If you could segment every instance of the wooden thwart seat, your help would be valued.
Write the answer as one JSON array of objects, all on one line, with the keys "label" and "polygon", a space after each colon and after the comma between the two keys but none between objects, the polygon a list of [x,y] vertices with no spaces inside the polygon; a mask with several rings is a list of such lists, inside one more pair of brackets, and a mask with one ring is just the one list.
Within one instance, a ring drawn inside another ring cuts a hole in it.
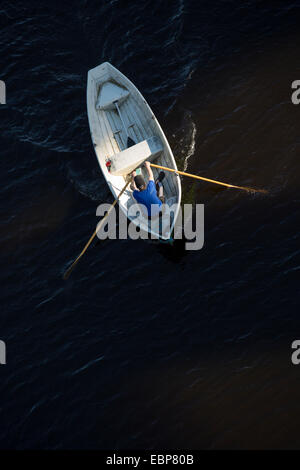
[{"label": "wooden thwart seat", "polygon": [[160,155],[163,150],[163,146],[159,137],[153,136],[128,148],[114,155],[110,159],[111,163],[110,172],[112,175],[117,176],[127,175],[135,169],[143,164],[143,162],[147,160],[152,161],[156,159]]}]

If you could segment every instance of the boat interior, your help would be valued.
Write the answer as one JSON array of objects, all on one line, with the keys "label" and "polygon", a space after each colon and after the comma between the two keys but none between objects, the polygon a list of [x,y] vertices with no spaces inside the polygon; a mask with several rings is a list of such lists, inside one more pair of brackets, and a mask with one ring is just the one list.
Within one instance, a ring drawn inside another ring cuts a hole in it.
[{"label": "boat interior", "polygon": [[[170,150],[165,138],[155,118],[139,93],[123,82],[119,75],[115,78],[110,70],[109,75],[105,74],[98,79],[95,87],[94,104],[96,121],[95,130],[92,134],[97,157],[108,182],[116,195],[122,189],[126,176],[136,168],[141,167],[141,171],[147,183],[148,177],[147,172],[142,166],[143,162],[148,160],[163,166],[174,168],[173,158],[170,154]],[[170,206],[178,201],[179,192],[178,185],[178,176],[173,173],[165,172],[165,177],[163,181],[164,193],[166,203]],[[132,194],[133,190],[128,187],[120,201],[121,205],[127,213],[132,204],[137,204]],[[157,178],[160,170],[152,168],[155,180]],[[107,161],[111,171],[107,171]]]}]

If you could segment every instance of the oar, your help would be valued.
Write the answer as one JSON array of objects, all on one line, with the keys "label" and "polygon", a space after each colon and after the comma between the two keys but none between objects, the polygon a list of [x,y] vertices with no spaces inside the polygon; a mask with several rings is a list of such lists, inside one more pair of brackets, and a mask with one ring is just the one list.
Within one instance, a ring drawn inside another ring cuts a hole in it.
[{"label": "oar", "polygon": [[103,226],[104,222],[118,201],[124,192],[131,181],[131,179],[129,179],[119,194],[117,198],[116,198],[106,214],[105,215],[97,227],[95,231],[87,243],[82,251],[76,259],[64,274],[63,279],[64,277],[64,280],[68,279],[68,278],[80,259],[84,254],[92,242],[95,237],[97,233],[101,228]]},{"label": "oar", "polygon": [[150,163],[151,166],[157,168],[171,172],[177,173],[181,175],[186,176],[197,179],[202,180],[231,188],[241,189],[244,190],[254,192],[266,193],[269,191],[262,189],[256,189],[248,187],[237,186],[214,180],[188,173],[180,171],[166,167]]},{"label": "oar", "polygon": [[134,140],[130,138],[126,129],[126,127],[121,114],[118,103],[118,101],[117,99],[114,103],[118,112],[123,128],[125,133],[127,137],[127,148],[132,146],[136,144],[135,143]]}]

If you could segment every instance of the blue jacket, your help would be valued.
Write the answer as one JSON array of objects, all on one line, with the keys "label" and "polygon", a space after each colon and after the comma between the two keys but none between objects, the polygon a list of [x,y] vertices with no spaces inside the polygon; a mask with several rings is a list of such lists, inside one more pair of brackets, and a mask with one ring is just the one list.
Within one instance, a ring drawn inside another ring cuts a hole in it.
[{"label": "blue jacket", "polygon": [[[149,181],[146,189],[142,191],[134,190],[133,195],[137,202],[142,205],[143,210],[149,216],[153,216],[159,213],[161,209],[162,201],[158,198],[156,189],[154,181]],[[151,210],[151,205],[153,206]]]}]

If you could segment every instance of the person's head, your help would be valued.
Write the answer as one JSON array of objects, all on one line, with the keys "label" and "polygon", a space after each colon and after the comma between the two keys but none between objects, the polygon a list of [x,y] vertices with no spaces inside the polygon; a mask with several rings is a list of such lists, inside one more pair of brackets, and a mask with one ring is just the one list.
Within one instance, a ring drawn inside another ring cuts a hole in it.
[{"label": "person's head", "polygon": [[134,178],[135,183],[139,191],[142,191],[146,189],[146,184],[144,179],[142,175],[136,175]]}]

